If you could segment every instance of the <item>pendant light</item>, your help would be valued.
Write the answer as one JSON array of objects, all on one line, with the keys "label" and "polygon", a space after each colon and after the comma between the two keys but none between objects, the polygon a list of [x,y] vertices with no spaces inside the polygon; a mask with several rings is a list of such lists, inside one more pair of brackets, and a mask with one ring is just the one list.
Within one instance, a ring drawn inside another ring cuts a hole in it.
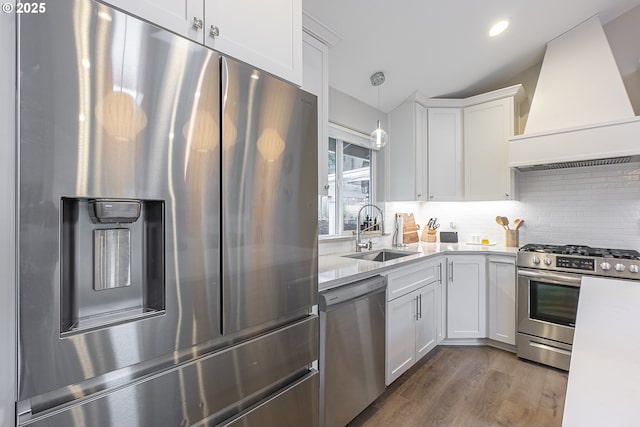
[{"label": "pendant light", "polygon": [[[382,129],[380,120],[378,120],[376,129],[371,133],[370,138],[370,142],[375,149],[380,149],[386,145],[388,138],[387,132]],[[379,71],[371,75],[370,79],[372,86],[377,87],[378,89],[378,111],[380,108],[380,87],[385,81],[385,76],[383,72]]]}]

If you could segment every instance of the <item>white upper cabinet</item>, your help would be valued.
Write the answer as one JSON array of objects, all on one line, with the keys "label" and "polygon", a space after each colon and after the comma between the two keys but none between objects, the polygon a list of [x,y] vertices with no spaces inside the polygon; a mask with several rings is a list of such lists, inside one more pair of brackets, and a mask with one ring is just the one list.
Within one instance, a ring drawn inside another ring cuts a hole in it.
[{"label": "white upper cabinet", "polygon": [[388,201],[427,201],[427,151],[426,147],[427,127],[427,109],[414,102],[408,102],[402,104],[391,112],[389,116],[389,143],[385,148],[389,164],[389,190]]},{"label": "white upper cabinet", "polygon": [[516,198],[514,191],[514,171],[509,167],[508,148],[509,137],[514,136],[518,107],[522,89],[519,85],[475,97],[469,99],[477,102],[484,98],[493,99],[488,101],[469,106],[464,109],[464,162],[465,200],[512,200]]},{"label": "white upper cabinet", "polygon": [[514,171],[508,166],[508,139],[515,134],[518,117],[518,108],[524,93],[521,84],[463,99],[426,99],[415,93],[413,99],[402,104],[390,113],[390,142],[387,150],[389,191],[387,201],[418,201],[507,200],[514,199]]},{"label": "white upper cabinet", "polygon": [[298,85],[302,85],[302,0],[272,0],[265,2],[250,0],[237,0],[233,1],[209,0],[107,0],[108,3],[124,11],[183,36],[204,44],[216,50]]},{"label": "white upper cabinet", "polygon": [[302,0],[273,0],[267,1],[245,0],[206,0],[204,15],[205,45],[299,85],[302,85]]},{"label": "white upper cabinet", "polygon": [[154,24],[191,39],[200,43],[204,43],[203,28],[203,24],[204,4],[203,0],[108,0],[104,1],[126,12],[141,18]]},{"label": "white upper cabinet", "polygon": [[318,195],[328,195],[329,184],[328,179],[328,96],[328,46],[305,32],[303,35],[303,83],[302,88],[318,97],[317,105],[318,113]]},{"label": "white upper cabinet", "polygon": [[427,108],[416,102],[407,102],[398,107],[390,113],[390,141],[388,149],[389,165],[389,186],[390,192],[388,201],[450,201],[463,199],[462,161],[462,108]]},{"label": "white upper cabinet", "polygon": [[462,108],[428,108],[428,135],[427,140],[428,150],[428,200],[433,201],[456,201],[463,200],[463,174]]}]

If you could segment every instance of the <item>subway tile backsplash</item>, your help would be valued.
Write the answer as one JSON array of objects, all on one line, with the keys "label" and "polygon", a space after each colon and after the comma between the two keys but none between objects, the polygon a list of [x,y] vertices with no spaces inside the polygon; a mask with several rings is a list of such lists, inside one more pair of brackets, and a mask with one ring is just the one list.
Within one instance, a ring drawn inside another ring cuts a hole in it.
[{"label": "subway tile backsplash", "polygon": [[550,171],[525,172],[520,174],[520,198],[524,211],[528,217],[522,235],[528,242],[583,244],[592,246],[633,249],[640,249],[640,163],[630,163],[619,165],[610,165]]},{"label": "subway tile backsplash", "polygon": [[[495,221],[496,215],[507,216],[511,224],[517,217],[525,220],[520,232],[519,241],[521,246],[527,243],[578,244],[591,246],[640,250],[640,162],[617,165],[610,165],[519,173],[519,201],[473,202],[391,202],[385,204],[385,226],[388,231],[393,231],[394,214],[398,212],[413,213],[422,229],[431,217],[438,217],[439,231],[458,231],[460,243],[469,242],[474,234],[501,244],[505,242],[504,230]],[[320,243],[320,254],[352,250],[352,242]],[[379,244],[390,244],[389,238]]]}]

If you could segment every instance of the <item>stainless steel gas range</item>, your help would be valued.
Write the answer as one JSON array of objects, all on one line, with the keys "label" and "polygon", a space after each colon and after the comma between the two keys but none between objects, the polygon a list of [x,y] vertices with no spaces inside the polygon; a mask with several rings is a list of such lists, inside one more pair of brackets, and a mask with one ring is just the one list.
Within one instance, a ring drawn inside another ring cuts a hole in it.
[{"label": "stainless steel gas range", "polygon": [[640,252],[632,250],[593,248],[586,246],[568,245],[564,246],[529,244],[521,247],[517,255],[518,280],[517,329],[517,352],[519,357],[548,365],[565,370],[569,370],[570,360],[581,280],[584,275],[592,275],[623,279],[640,280]]}]

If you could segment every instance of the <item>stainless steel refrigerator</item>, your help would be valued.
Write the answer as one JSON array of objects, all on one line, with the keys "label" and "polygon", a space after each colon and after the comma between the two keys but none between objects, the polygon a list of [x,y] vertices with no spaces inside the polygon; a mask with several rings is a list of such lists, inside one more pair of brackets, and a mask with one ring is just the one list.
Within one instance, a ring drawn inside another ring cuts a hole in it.
[{"label": "stainless steel refrigerator", "polygon": [[318,421],[318,373],[310,367],[318,353],[318,318],[309,312],[317,302],[317,134],[315,97],[271,75],[91,0],[58,0],[48,3],[46,13],[18,17],[18,245],[19,263],[17,424],[36,427],[105,426],[316,426]]}]

